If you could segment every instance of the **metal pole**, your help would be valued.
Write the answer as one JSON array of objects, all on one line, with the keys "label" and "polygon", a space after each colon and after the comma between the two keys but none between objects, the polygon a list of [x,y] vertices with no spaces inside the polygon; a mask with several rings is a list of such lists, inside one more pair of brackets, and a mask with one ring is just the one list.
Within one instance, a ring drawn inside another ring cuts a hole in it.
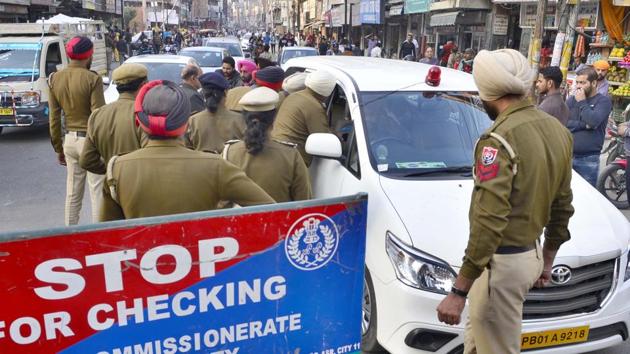
[{"label": "metal pole", "polygon": [[[547,0],[539,0],[537,6],[537,16],[533,33],[530,45],[528,58],[532,69],[536,72],[534,77],[538,76],[540,57],[541,44],[544,31],[544,21],[546,10],[547,4]],[[534,97],[535,87],[535,79],[531,89],[531,96]]]},{"label": "metal pole", "polygon": [[562,57],[560,63],[560,68],[562,72],[565,79],[566,79],[567,74],[571,56],[573,48],[573,44],[575,36],[575,27],[577,24],[577,16],[580,10],[581,0],[576,0],[576,3],[571,11],[567,26],[566,33],[566,37],[562,51]]},{"label": "metal pole", "polygon": [[352,23],[353,5],[355,4],[350,4],[350,9],[349,18],[350,16],[348,31],[348,39],[349,45],[351,48],[353,44],[352,35]]},{"label": "metal pole", "polygon": [[557,8],[559,9],[561,14],[560,18],[560,22],[558,26],[558,33],[556,37],[553,49],[553,53],[550,66],[559,66],[561,58],[566,35],[566,29],[568,20],[568,16],[565,15],[568,5],[565,0],[558,0],[557,4]]}]

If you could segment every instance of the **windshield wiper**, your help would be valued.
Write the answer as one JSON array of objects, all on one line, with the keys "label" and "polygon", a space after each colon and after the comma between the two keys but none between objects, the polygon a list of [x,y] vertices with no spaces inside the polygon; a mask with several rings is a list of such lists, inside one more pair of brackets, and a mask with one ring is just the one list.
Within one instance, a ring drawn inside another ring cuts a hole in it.
[{"label": "windshield wiper", "polygon": [[424,176],[432,174],[438,174],[442,173],[447,174],[462,174],[462,176],[468,177],[472,176],[472,166],[454,166],[452,167],[426,169],[402,175],[404,177],[413,177]]}]

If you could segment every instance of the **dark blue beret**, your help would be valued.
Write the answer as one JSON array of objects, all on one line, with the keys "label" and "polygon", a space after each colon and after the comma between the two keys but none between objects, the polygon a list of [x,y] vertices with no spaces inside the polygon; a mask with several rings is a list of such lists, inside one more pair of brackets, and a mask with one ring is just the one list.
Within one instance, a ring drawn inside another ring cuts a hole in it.
[{"label": "dark blue beret", "polygon": [[211,73],[206,73],[200,76],[199,79],[204,89],[218,89],[227,90],[230,86],[228,81],[224,77],[222,73],[214,72],[209,72]]}]

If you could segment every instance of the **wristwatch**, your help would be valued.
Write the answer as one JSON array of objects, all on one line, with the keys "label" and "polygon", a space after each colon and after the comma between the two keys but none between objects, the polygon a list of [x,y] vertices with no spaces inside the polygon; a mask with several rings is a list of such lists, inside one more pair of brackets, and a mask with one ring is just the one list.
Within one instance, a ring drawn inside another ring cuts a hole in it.
[{"label": "wristwatch", "polygon": [[467,298],[468,292],[457,288],[454,286],[452,286],[450,292],[458,296],[465,298]]}]

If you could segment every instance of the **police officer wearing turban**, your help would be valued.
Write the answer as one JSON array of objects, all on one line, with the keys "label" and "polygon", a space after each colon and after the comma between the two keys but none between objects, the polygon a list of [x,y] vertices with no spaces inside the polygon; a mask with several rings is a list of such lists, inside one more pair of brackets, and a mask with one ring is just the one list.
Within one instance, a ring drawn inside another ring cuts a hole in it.
[{"label": "police officer wearing turban", "polygon": [[266,204],[274,202],[272,198],[249,178],[239,168],[224,160],[219,155],[191,150],[182,145],[180,138],[186,130],[190,112],[190,102],[183,91],[173,82],[156,80],[150,82],[142,87],[136,98],[135,107],[136,120],[149,137],[148,143],[145,147],[125,155],[112,157],[107,165],[107,186],[105,196],[106,202],[102,210],[101,221],[156,216],[216,209],[219,201],[231,201],[243,206]]},{"label": "police officer wearing turban", "polygon": [[254,88],[259,87],[267,87],[279,93],[279,99],[277,103],[277,107],[278,109],[287,95],[282,90],[282,85],[284,78],[284,71],[282,68],[275,66],[271,66],[254,72],[253,75],[254,84],[248,87],[246,86],[233,88],[227,92],[226,101],[226,105],[228,109],[239,112],[243,110],[239,103],[240,99],[247,93]]},{"label": "police officer wearing turban", "polygon": [[305,80],[309,73],[301,72],[296,72],[285,78],[283,82],[282,87],[286,94],[287,95],[306,89]]},{"label": "police officer wearing turban", "polygon": [[[493,51],[481,51],[475,59],[473,76],[486,111],[494,123],[480,138],[475,148],[474,175],[475,184],[469,212],[470,234],[462,266],[450,292],[437,308],[439,320],[451,325],[459,324],[466,300],[469,296],[469,308],[465,334],[465,353],[488,353],[513,354],[520,353],[522,313],[525,296],[532,286],[543,286],[550,281],[553,262],[559,247],[570,238],[568,223],[573,213],[571,184],[572,166],[572,137],[568,130],[556,119],[537,109],[525,96],[531,86],[535,74],[524,56],[511,48]],[[538,240],[544,229],[545,240],[542,250]]]},{"label": "police officer wearing turban", "polygon": [[202,85],[206,106],[205,110],[192,116],[190,122],[186,136],[187,146],[193,149],[203,151],[217,153],[221,152],[225,143],[230,140],[237,139],[241,139],[245,130],[245,123],[242,117],[238,114],[227,109],[225,105],[225,96],[230,84],[220,73],[213,72],[204,74],[199,79]]},{"label": "police officer wearing turban", "polygon": [[[87,37],[77,36],[68,41],[65,48],[67,55],[71,60],[68,67],[53,74],[49,78],[49,114],[51,142],[54,150],[57,154],[59,163],[67,167],[66,199],[65,204],[65,225],[73,225],[78,223],[85,187],[85,182],[87,178],[90,193],[93,221],[98,220],[98,210],[102,198],[103,176],[90,173],[80,167],[79,160],[85,140],[88,122],[91,113],[105,104],[102,79],[98,74],[90,70],[94,48],[91,40]],[[61,119],[62,111],[64,116],[64,127]],[[65,134],[62,138],[62,129]]]},{"label": "police officer wearing turban", "polygon": [[112,79],[119,94],[118,100],[108,104],[94,111],[88,121],[87,134],[80,160],[81,167],[93,173],[105,175],[107,164],[112,156],[135,151],[145,144],[147,139],[141,128],[135,123],[134,112],[134,102],[140,87],[147,82],[148,70],[142,64],[132,63],[125,63],[113,71]]},{"label": "police officer wearing turban", "polygon": [[327,71],[319,70],[308,74],[305,80],[306,89],[295,93],[288,96],[284,101],[278,112],[277,119],[272,132],[272,137],[277,140],[290,142],[296,144],[307,166],[311,164],[311,156],[306,153],[305,148],[305,144],[309,135],[313,133],[329,133],[330,129],[326,112],[323,104],[332,93],[336,83],[335,77]]},{"label": "police officer wearing turban", "polygon": [[266,87],[258,87],[245,94],[239,103],[242,108],[247,127],[243,141],[234,140],[227,143],[223,151],[223,157],[243,169],[248,176],[278,202],[284,202],[311,199],[311,187],[307,168],[297,149],[295,144],[272,140],[269,135],[276,115],[276,109],[279,99],[279,95],[276,91]]}]

